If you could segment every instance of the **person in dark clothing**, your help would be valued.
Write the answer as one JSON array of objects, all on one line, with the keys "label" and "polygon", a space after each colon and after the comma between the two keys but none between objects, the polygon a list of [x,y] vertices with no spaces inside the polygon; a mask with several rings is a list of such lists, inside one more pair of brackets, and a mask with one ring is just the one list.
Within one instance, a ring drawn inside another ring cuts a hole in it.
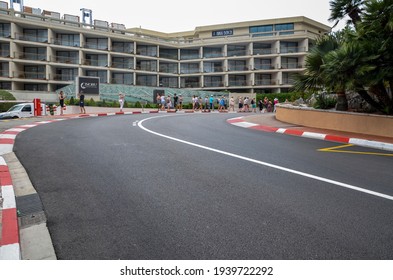
[{"label": "person in dark clothing", "polygon": [[84,104],[84,99],[85,97],[83,92],[80,92],[78,96],[79,96],[80,102],[79,100],[80,111],[81,115],[82,113],[85,114],[86,112]]}]

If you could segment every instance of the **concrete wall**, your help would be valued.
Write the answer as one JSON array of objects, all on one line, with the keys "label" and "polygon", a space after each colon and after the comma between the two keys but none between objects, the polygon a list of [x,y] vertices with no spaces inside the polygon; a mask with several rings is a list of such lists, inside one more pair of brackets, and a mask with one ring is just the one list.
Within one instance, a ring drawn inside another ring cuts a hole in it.
[{"label": "concrete wall", "polygon": [[380,136],[389,137],[393,137],[393,116],[388,116],[369,114],[320,110],[310,108],[298,107],[290,105],[278,105],[277,107],[276,118],[281,121],[294,124],[311,127],[342,131]]}]

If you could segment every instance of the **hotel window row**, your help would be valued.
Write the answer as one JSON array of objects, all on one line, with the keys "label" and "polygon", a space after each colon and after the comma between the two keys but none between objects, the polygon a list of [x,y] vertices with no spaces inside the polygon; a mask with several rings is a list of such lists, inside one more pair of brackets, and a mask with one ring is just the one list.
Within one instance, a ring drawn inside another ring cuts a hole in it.
[{"label": "hotel window row", "polygon": [[270,21],[233,24],[228,24],[226,30],[215,30],[214,26],[203,27],[198,31],[168,34],[144,30],[130,29],[120,33],[113,30],[96,30],[90,27],[69,25],[60,22],[48,24],[45,17],[40,16],[38,20],[24,17],[24,13],[18,14],[10,9],[0,14],[0,88],[14,90],[42,91],[51,92],[72,83],[77,76],[99,76],[101,83],[141,86],[200,89],[220,91],[225,90],[236,92],[285,92],[292,86],[294,74],[304,71],[305,57],[310,47],[319,35],[329,30],[326,26],[303,17],[282,19],[286,23],[262,24]]}]

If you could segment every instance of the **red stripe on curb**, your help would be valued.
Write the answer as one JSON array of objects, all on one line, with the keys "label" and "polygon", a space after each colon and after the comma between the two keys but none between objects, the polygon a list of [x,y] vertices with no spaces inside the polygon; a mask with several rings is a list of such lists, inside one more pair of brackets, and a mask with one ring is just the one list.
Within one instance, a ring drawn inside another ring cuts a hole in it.
[{"label": "red stripe on curb", "polygon": [[124,115],[124,112],[115,112],[115,115]]},{"label": "red stripe on curb", "polygon": [[139,114],[143,113],[139,111],[137,112],[132,112],[132,114]]},{"label": "red stripe on curb", "polygon": [[302,136],[304,132],[304,131],[295,130],[287,129],[286,129],[284,133],[285,134],[293,135],[298,136]]},{"label": "red stripe on curb", "polygon": [[0,139],[0,144],[12,144],[12,146],[15,142],[15,139],[9,139],[3,138],[5,139]]},{"label": "red stripe on curb", "polygon": [[88,114],[83,114],[79,115],[79,117],[90,117],[90,115]]},{"label": "red stripe on curb", "polygon": [[343,143],[349,143],[350,139],[351,138],[338,136],[330,135],[326,135],[325,140],[336,142]]},{"label": "red stripe on curb", "polygon": [[250,129],[258,130],[260,131],[271,132],[275,132],[279,129],[278,128],[266,126],[258,125],[256,126],[255,126],[250,127]]},{"label": "red stripe on curb", "polygon": [[2,212],[2,238],[0,244],[1,245],[8,245],[12,244],[19,243],[19,236],[18,225],[17,212],[15,208],[11,208],[13,209],[3,209]]},{"label": "red stripe on curb", "polygon": [[7,165],[0,165],[0,172],[9,172],[9,169]]},{"label": "red stripe on curb", "polygon": [[0,172],[0,184],[3,186],[12,185],[12,181],[10,173],[8,171],[6,172]]},{"label": "red stripe on curb", "polygon": [[100,113],[96,116],[107,116],[109,114],[105,113]]}]

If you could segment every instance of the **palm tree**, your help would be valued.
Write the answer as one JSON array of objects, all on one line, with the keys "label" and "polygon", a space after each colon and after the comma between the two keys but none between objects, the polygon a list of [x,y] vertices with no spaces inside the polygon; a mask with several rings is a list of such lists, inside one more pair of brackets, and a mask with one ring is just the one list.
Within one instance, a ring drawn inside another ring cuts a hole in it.
[{"label": "palm tree", "polygon": [[344,19],[345,16],[349,16],[351,20],[347,23],[352,23],[356,28],[356,24],[361,21],[361,15],[363,10],[362,8],[363,4],[367,1],[363,0],[333,0],[329,2],[330,4],[331,15],[330,16],[329,21],[334,21],[336,22],[333,27],[333,28],[338,24],[340,20]]},{"label": "palm tree", "polygon": [[303,74],[296,76],[294,86],[295,91],[317,92],[326,91],[333,91],[337,93],[338,102],[336,108],[338,110],[345,111],[348,109],[348,105],[345,93],[346,87],[346,80],[349,76],[343,67],[341,67],[342,71],[336,71],[336,64],[337,62],[341,63],[340,59],[345,59],[338,50],[343,43],[344,36],[343,35],[345,31],[338,31],[340,32],[331,33],[323,36],[318,39],[315,45],[307,56],[305,66],[306,70]]}]

